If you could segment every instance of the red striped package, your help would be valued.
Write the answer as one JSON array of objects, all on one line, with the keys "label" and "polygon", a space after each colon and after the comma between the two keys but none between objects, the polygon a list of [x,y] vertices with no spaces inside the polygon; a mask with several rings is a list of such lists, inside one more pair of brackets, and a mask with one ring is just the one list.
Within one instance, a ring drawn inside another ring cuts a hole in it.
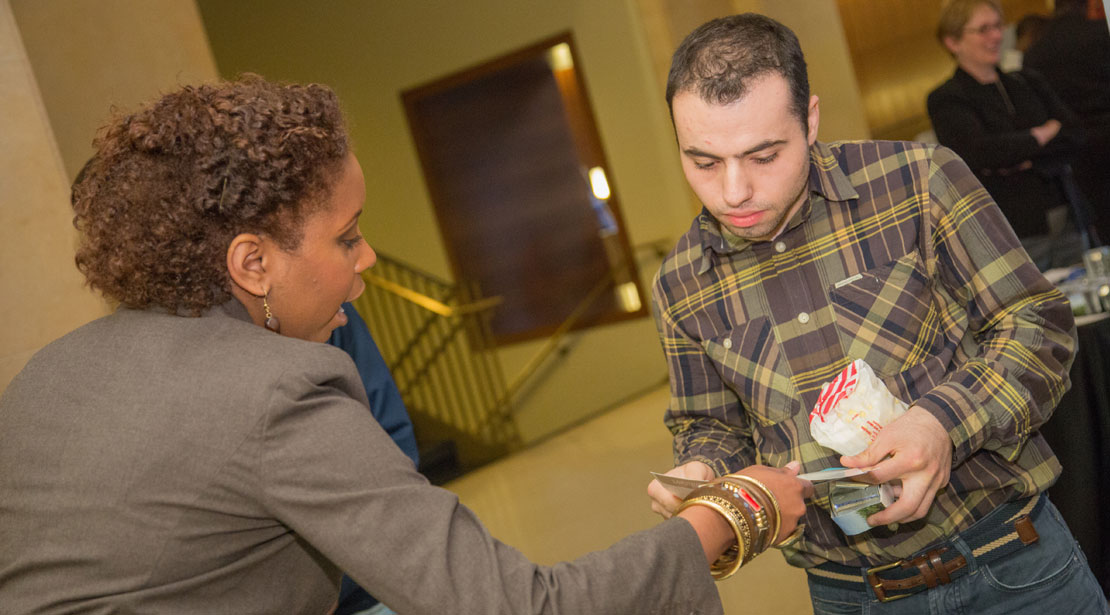
[{"label": "red striped package", "polygon": [[821,393],[810,415],[810,430],[815,440],[820,444],[834,450],[843,455],[854,455],[864,451],[877,436],[882,427],[905,412],[907,405],[895,397],[863,360],[856,359],[831,381],[823,385]]}]

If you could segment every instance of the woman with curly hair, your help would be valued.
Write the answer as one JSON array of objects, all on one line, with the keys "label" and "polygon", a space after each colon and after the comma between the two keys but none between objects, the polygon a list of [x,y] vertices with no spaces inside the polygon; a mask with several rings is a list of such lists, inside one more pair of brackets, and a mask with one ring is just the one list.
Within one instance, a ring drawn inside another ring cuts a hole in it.
[{"label": "woman with curly hair", "polygon": [[114,313],[67,334],[37,353],[0,398],[0,605],[5,613],[119,612],[292,613],[323,615],[335,602],[342,570],[399,613],[721,612],[709,573],[723,577],[793,531],[811,485],[794,477],[798,468],[752,467],[692,492],[675,518],[573,562],[540,567],[492,537],[451,492],[429,485],[373,419],[358,374],[346,353],[322,343],[346,318],[340,306],[363,290],[360,274],[376,257],[358,231],[366,189],[334,93],[322,86],[279,85],[250,76],[235,82],[185,88],[110,123],[97,138],[95,155],[74,188],[75,221],[82,237],[75,261],[90,285],[120,305]]}]

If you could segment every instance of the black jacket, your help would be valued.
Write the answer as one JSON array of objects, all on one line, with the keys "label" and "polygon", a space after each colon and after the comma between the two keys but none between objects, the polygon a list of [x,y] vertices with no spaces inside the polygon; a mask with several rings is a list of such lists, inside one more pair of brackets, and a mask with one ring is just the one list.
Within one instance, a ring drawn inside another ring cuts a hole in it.
[{"label": "black jacket", "polygon": [[1041,37],[1024,55],[1023,63],[1025,67],[1038,71],[1066,104],[1082,118],[1110,114],[1110,33],[1106,20],[1089,20],[1081,14],[1064,14],[1056,17],[1047,24]]},{"label": "black jacket", "polygon": [[[1000,74],[998,83],[982,84],[958,67],[953,77],[929,94],[927,101],[928,112],[939,142],[952,149],[964,159],[1002,209],[1019,237],[1046,234],[1045,211],[1066,202],[1056,177],[1063,165],[1070,163],[1082,139],[1082,129],[1076,117],[1061,101],[1037,72],[1029,70]],[[1039,145],[1028,129],[1041,125],[1050,119],[1058,119],[1063,126],[1059,134],[1043,146]],[[1020,168],[1027,161],[1032,163],[1032,169]]]}]

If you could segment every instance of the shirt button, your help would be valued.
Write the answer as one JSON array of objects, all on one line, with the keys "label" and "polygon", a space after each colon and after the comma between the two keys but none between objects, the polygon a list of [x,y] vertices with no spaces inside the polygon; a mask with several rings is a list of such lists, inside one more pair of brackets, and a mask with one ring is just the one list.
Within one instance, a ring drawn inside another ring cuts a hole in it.
[{"label": "shirt button", "polygon": [[786,249],[786,245],[783,241],[779,241],[774,244],[774,246],[775,250],[779,253],[783,253]]},{"label": "shirt button", "polygon": [[809,322],[810,318],[809,314],[802,312],[797,316],[797,320],[802,324],[805,324]]},{"label": "shirt button", "polygon": [[731,349],[732,345],[732,343],[731,339],[726,338],[723,342],[723,346],[727,349]]}]

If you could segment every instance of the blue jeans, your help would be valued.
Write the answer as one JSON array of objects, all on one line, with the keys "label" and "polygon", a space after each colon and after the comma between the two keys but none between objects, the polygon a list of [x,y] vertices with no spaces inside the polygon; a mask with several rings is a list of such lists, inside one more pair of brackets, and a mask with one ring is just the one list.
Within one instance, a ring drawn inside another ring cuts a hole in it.
[{"label": "blue jeans", "polygon": [[997,615],[1110,615],[1107,599],[1087,564],[1086,559],[1056,508],[1048,501],[1037,519],[1035,527],[1039,535],[1039,541],[983,566],[975,561],[967,544],[957,536],[951,543],[969,560],[969,572],[951,583],[886,603],[879,602],[870,588],[855,591],[809,582],[814,615],[860,614]]}]

